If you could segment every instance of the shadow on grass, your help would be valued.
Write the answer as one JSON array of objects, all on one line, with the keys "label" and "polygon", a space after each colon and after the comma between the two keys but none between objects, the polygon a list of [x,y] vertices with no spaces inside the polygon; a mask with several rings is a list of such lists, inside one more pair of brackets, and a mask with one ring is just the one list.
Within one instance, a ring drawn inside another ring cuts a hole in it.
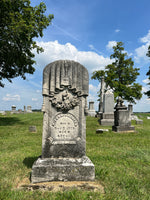
[{"label": "shadow on grass", "polygon": [[16,117],[0,117],[0,126],[11,126],[17,124],[24,124],[24,122],[22,122]]},{"label": "shadow on grass", "polygon": [[40,157],[28,157],[24,159],[23,162],[28,168],[32,168],[32,166],[34,162],[35,161]]}]

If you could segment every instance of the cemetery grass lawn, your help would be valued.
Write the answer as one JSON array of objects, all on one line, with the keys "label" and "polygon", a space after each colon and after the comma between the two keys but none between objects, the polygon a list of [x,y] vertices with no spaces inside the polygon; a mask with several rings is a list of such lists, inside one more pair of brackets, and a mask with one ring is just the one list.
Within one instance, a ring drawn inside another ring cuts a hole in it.
[{"label": "cemetery grass lawn", "polygon": [[[32,200],[34,199],[39,200],[52,199],[63,200],[85,200],[89,199],[98,200],[150,200],[150,121],[145,117],[150,115],[150,114],[137,114],[143,121],[143,125],[136,125],[134,120],[132,123],[135,127],[136,131],[135,133],[115,133],[111,131],[111,127],[104,127],[100,126],[96,118],[91,117],[87,117],[87,128],[86,155],[91,159],[95,166],[96,181],[103,185],[105,189],[105,194],[100,194],[99,192],[83,191],[73,190],[62,192],[57,192],[57,193],[45,191],[28,191],[19,189],[20,184],[30,184],[29,180],[31,169],[33,163],[41,153],[42,131],[42,121],[43,115],[40,113],[18,114],[8,114],[5,116],[0,115],[0,200]],[[96,128],[108,128],[110,132],[105,132],[102,134],[96,134]],[[29,133],[28,127],[34,125],[38,128],[36,133]]]}]

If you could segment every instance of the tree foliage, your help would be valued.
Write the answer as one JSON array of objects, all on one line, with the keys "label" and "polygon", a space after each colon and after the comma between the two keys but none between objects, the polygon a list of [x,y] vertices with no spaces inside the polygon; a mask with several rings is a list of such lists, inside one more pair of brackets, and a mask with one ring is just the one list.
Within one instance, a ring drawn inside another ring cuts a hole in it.
[{"label": "tree foliage", "polygon": [[[149,81],[148,85],[150,85],[150,67],[149,65],[149,70],[146,75],[148,76]],[[150,57],[150,45],[148,48],[148,51],[146,55],[149,57]],[[149,90],[146,92],[145,93],[148,97],[149,99],[150,97],[150,90]]]},{"label": "tree foliage", "polygon": [[129,101],[127,102],[135,103],[135,100],[139,100],[142,96],[141,89],[142,91],[142,87],[139,83],[135,83],[136,79],[139,74],[139,70],[138,68],[134,68],[134,63],[131,58],[128,58],[128,56],[124,49],[123,44],[122,42],[117,42],[116,46],[113,47],[114,53],[109,57],[111,58],[113,62],[105,67],[105,72],[104,70],[94,71],[92,77],[90,78],[95,79],[96,79],[100,81],[102,76],[104,76],[106,86],[109,86],[114,92],[115,97],[119,96],[123,99]]},{"label": "tree foliage", "polygon": [[2,82],[3,79],[6,79],[11,82],[11,79],[15,77],[20,76],[25,80],[25,73],[33,74],[34,70],[33,64],[36,62],[32,59],[34,58],[33,49],[36,49],[37,53],[41,52],[44,50],[39,47],[33,39],[36,37],[43,37],[43,31],[50,23],[53,18],[53,15],[46,16],[44,14],[46,10],[46,7],[44,3],[40,3],[37,7],[32,7],[30,4],[30,0],[1,0],[0,3],[0,47],[1,45],[0,54],[0,86],[3,87],[4,85]]}]

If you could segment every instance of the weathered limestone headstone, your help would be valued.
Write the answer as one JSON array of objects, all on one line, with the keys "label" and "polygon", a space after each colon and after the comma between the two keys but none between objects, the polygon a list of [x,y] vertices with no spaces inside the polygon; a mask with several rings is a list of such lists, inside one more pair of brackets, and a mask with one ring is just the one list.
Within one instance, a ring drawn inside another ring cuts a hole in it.
[{"label": "weathered limestone headstone", "polygon": [[32,113],[32,108],[29,104],[27,107],[27,113]]},{"label": "weathered limestone headstone", "polygon": [[96,113],[94,106],[94,101],[90,101],[89,104],[88,116],[90,116],[95,117]]},{"label": "weathered limestone headstone", "polygon": [[123,100],[119,97],[117,101],[117,103],[115,107],[116,111],[114,113],[115,120],[114,122],[114,126],[112,126],[112,131],[119,132],[134,132],[134,130],[135,130],[133,126],[131,126],[131,122],[130,115],[129,111],[128,111],[126,106],[123,104]]},{"label": "weathered limestone headstone", "polygon": [[43,75],[43,110],[44,114],[43,123],[42,154],[33,165],[31,179],[32,183],[50,181],[87,181],[94,180],[95,174],[94,165],[86,155],[86,117],[88,109],[87,108],[87,100],[89,83],[88,71],[80,64],[76,62],[67,60],[62,60],[51,63],[44,68]]},{"label": "weathered limestone headstone", "polygon": [[108,89],[106,93],[104,93],[103,108],[103,114],[102,112],[101,117],[100,124],[104,126],[110,126],[114,125],[114,96],[113,92],[112,92],[109,90]]}]

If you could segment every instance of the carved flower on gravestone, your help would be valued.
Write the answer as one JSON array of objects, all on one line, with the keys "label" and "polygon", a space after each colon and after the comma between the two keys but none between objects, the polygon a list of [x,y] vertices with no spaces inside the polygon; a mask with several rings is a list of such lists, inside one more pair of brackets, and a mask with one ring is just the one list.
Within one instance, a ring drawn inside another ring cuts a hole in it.
[{"label": "carved flower on gravestone", "polygon": [[55,94],[51,99],[50,97],[50,101],[51,101],[53,106],[57,108],[58,110],[63,111],[64,111],[64,112],[74,108],[75,106],[79,105],[79,101],[80,101],[79,97],[75,94],[73,94],[70,92],[67,91],[69,90],[66,90],[58,94]]}]

